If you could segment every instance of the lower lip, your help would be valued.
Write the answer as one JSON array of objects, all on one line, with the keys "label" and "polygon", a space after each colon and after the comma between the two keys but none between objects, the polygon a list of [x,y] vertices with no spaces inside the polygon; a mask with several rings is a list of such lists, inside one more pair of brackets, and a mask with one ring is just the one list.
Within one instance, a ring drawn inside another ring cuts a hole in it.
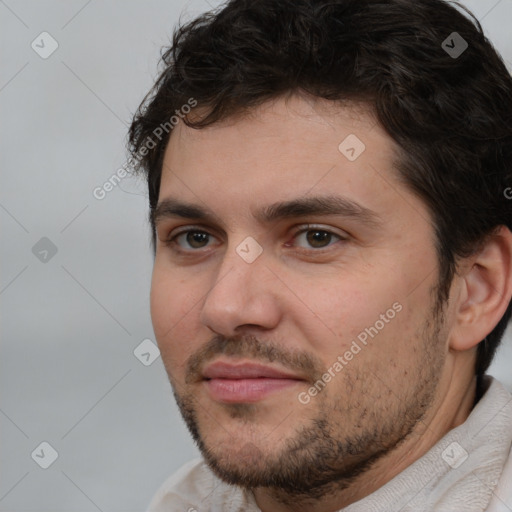
[{"label": "lower lip", "polygon": [[285,389],[294,385],[302,381],[291,379],[262,378],[242,379],[226,379],[217,378],[204,381],[209,392],[214,400],[229,403],[256,402],[277,391]]}]

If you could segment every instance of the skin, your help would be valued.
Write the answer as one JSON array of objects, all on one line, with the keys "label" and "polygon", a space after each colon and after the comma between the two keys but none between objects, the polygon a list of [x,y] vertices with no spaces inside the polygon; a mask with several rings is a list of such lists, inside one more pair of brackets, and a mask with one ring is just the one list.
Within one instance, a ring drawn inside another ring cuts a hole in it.
[{"label": "skin", "polygon": [[[273,511],[335,511],[374,492],[430,449],[445,433],[464,422],[473,407],[475,392],[474,364],[477,344],[491,330],[504,312],[511,294],[510,261],[511,234],[503,230],[485,250],[462,262],[441,315],[434,314],[438,268],[431,217],[425,205],[398,181],[393,165],[395,144],[365,107],[349,103],[343,106],[306,96],[294,95],[265,103],[247,115],[239,115],[197,131],[180,123],[173,131],[164,158],[159,202],[171,197],[213,211],[214,218],[208,221],[163,215],[157,219],[157,242],[151,294],[152,320],[161,355],[180,409],[209,466],[224,480],[251,489],[262,512]],[[227,403],[214,399],[201,379],[201,370],[211,361],[257,362],[290,372],[302,379],[253,403]],[[358,216],[310,215],[260,223],[254,214],[258,209],[276,202],[339,194],[374,211],[378,223],[366,225]],[[397,302],[402,308],[336,373],[331,368],[362,331],[374,324]],[[352,163],[337,148],[349,134],[356,134],[367,147]],[[249,236],[264,250],[254,262],[248,264],[235,249]],[[333,377],[306,405],[298,399],[330,368]],[[194,234],[175,236],[186,228]]]}]

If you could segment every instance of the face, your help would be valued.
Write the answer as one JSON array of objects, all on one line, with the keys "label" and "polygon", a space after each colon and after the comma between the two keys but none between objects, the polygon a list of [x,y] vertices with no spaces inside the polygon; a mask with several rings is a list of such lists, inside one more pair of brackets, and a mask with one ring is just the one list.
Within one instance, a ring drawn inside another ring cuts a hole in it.
[{"label": "face", "polygon": [[173,132],[165,154],[157,215],[157,244],[151,294],[152,320],[161,355],[183,417],[209,465],[225,481],[248,487],[275,487],[289,492],[313,495],[334,480],[341,482],[359,473],[403,439],[423,417],[434,400],[446,352],[446,334],[441,321],[432,315],[438,272],[431,217],[422,202],[399,183],[393,167],[394,144],[369,113],[353,105],[341,107],[330,102],[293,97],[267,103],[250,113],[197,131],[180,124]]}]

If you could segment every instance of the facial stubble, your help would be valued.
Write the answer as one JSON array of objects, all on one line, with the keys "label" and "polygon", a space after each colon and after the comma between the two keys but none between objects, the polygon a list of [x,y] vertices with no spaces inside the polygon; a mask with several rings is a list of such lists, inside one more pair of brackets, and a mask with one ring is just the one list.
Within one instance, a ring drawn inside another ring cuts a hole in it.
[{"label": "facial stubble", "polygon": [[[326,370],[320,366],[319,359],[311,354],[291,354],[268,342],[264,343],[252,336],[232,338],[216,337],[188,361],[186,385],[180,388],[171,380],[174,395],[186,425],[209,467],[221,479],[227,483],[248,489],[267,488],[283,503],[299,500],[316,500],[349,487],[357,477],[409,437],[429,409],[435,396],[444,361],[443,340],[440,335],[443,324],[443,314],[432,310],[432,314],[417,333],[415,342],[419,342],[413,366],[403,369],[410,387],[404,386],[404,380],[398,379],[398,390],[386,383],[387,369],[382,366],[373,370],[354,361],[336,376],[338,390],[344,390],[343,395],[334,396],[332,391],[324,389],[307,406],[297,401],[297,409],[302,421],[298,422],[294,413],[289,433],[281,442],[281,446],[268,446],[264,438],[257,441],[260,404],[217,404],[224,410],[226,423],[219,425],[197,400],[197,377],[203,364],[220,354],[243,357],[269,362],[278,361],[286,367],[307,369],[313,382]],[[206,440],[209,429],[225,429],[226,444],[210,443]]]}]

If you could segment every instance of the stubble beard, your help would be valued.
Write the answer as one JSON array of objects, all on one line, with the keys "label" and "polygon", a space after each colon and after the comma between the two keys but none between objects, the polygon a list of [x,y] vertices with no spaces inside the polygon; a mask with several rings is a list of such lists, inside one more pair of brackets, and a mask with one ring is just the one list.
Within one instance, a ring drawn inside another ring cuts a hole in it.
[{"label": "stubble beard", "polygon": [[209,428],[223,428],[214,422],[207,424],[208,415],[203,415],[203,422],[199,417],[200,406],[193,391],[178,393],[173,384],[173,392],[183,418],[205,461],[216,476],[227,483],[247,489],[265,488],[279,501],[286,504],[316,501],[347,488],[377,461],[407,439],[428,411],[435,396],[445,358],[440,335],[443,324],[443,314],[434,311],[417,334],[420,344],[414,366],[400,370],[407,375],[408,382],[398,379],[396,389],[391,389],[386,383],[386,367],[381,366],[376,372],[359,367],[355,361],[343,369],[336,379],[343,379],[343,384],[338,386],[338,390],[345,390],[345,396],[338,398],[324,390],[309,403],[316,406],[314,415],[299,425],[296,420],[289,434],[279,447],[253,444],[257,430],[258,404],[222,404],[233,425],[225,428],[239,434],[243,431],[253,433],[245,440],[229,436],[225,443],[212,445],[205,440]]}]

